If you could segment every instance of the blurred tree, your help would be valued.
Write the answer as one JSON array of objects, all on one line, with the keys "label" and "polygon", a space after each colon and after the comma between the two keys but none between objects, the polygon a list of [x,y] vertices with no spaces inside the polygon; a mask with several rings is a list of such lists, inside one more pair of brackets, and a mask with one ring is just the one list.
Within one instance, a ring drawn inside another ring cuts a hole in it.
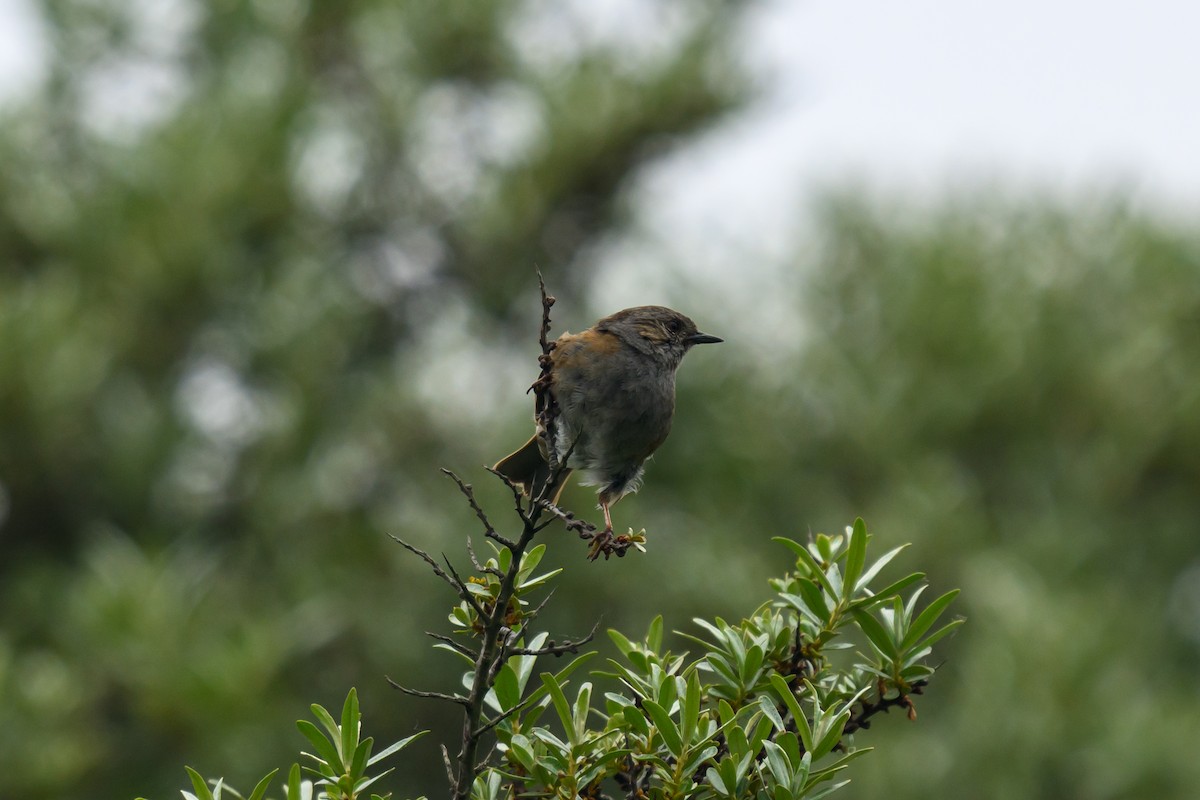
[{"label": "blurred tree", "polygon": [[[747,86],[728,48],[739,5],[656,2],[646,24],[622,25],[615,36],[553,3],[352,3],[57,0],[40,5],[55,61],[39,97],[6,113],[0,132],[0,760],[7,791],[26,798],[167,795],[185,762],[245,785],[298,746],[271,739],[316,700],[332,707],[356,683],[366,708],[395,710],[370,724],[383,740],[435,727],[409,792],[436,791],[437,712],[385,692],[382,672],[436,680],[416,637],[439,616],[440,599],[382,533],[396,530],[436,551],[472,524],[433,468],[483,463],[527,433],[532,341],[513,355],[516,307],[533,336],[532,263],[545,269],[567,315],[594,276],[594,245],[629,220],[625,191],[638,167],[737,106]],[[941,210],[835,198],[817,218],[817,234],[746,300],[731,294],[706,311],[680,280],[676,302],[728,340],[724,360],[698,360],[682,373],[677,429],[624,514],[650,529],[650,556],[584,570],[548,628],[578,634],[595,622],[638,631],[660,610],[673,628],[695,614],[737,616],[780,562],[770,535],[801,536],[861,514],[885,541],[912,541],[937,590],[957,585],[970,626],[947,646],[940,691],[920,707],[928,726],[881,725],[879,757],[865,761],[845,797],[1191,798],[1200,779],[1195,665],[1200,647],[1200,242],[1194,229],[1136,213],[1117,199],[1062,203],[956,196]],[[793,323],[783,342],[761,320]],[[573,488],[572,506],[586,510],[591,495]]]},{"label": "blurred tree", "polygon": [[1200,765],[1187,753],[1200,734],[1195,668],[1200,645],[1200,236],[1141,214],[1116,196],[1070,203],[982,194],[954,198],[941,208],[864,201],[858,194],[833,197],[818,214],[819,247],[807,243],[790,268],[803,276],[791,301],[803,326],[802,346],[788,350],[751,338],[746,350],[769,347],[772,355],[739,393],[714,385],[689,387],[687,405],[708,418],[688,424],[696,433],[664,450],[646,494],[675,479],[670,489],[698,520],[729,520],[729,498],[711,487],[738,486],[754,499],[737,507],[728,540],[746,531],[826,527],[852,507],[878,530],[915,543],[912,557],[963,592],[967,629],[945,649],[958,689],[930,698],[921,715],[937,721],[908,730],[890,726],[847,797],[1191,797],[1200,778]]},{"label": "blurred tree", "polygon": [[[260,726],[295,717],[321,684],[337,697],[360,671],[375,678],[406,655],[424,603],[399,580],[383,530],[400,524],[445,530],[442,513],[426,495],[436,465],[460,448],[481,400],[498,391],[478,360],[457,361],[450,377],[430,367],[431,355],[453,360],[466,341],[483,340],[502,358],[514,298],[532,294],[534,264],[542,265],[561,294],[575,295],[588,283],[588,245],[622,224],[622,188],[636,169],[744,102],[749,85],[729,46],[740,4],[659,2],[638,9],[642,24],[611,31],[584,8],[536,2],[475,3],[56,0],[39,4],[52,61],[36,98],[5,110],[0,141],[0,530],[5,557],[0,563],[0,761],[8,790],[27,798],[119,796],[174,787],[184,752],[255,770],[293,744],[264,742]],[[409,614],[402,634],[380,633],[381,609]],[[532,363],[505,383],[517,399]],[[344,600],[346,585],[361,587],[362,604]]]}]

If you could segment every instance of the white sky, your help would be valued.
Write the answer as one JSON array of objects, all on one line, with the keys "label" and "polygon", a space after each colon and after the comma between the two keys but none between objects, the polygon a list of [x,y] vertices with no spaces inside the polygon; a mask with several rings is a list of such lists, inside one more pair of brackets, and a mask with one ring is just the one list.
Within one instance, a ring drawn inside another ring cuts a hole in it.
[{"label": "white sky", "polygon": [[[754,64],[775,77],[769,96],[759,108],[722,128],[651,176],[646,183],[649,230],[693,230],[761,242],[795,220],[796,202],[818,190],[850,179],[871,187],[923,194],[980,179],[1081,193],[1120,185],[1132,188],[1145,204],[1182,214],[1200,211],[1200,4],[1169,0],[1117,3],[1110,0],[1013,0],[1003,3],[968,0],[810,0],[773,0],[756,9],[746,44]],[[40,76],[44,50],[27,0],[0,0],[0,104],[18,95]]]},{"label": "white sky", "polygon": [[995,180],[1014,188],[1025,185],[1077,194],[1121,186],[1132,189],[1143,202],[1163,210],[1193,214],[1200,209],[1200,4],[1169,0],[1117,3],[1110,0],[1011,0],[1003,3],[968,0],[888,0],[790,2],[774,0],[757,17],[750,36],[758,61],[777,73],[775,88],[766,106],[712,138],[683,169],[698,185],[678,194],[691,198],[668,212],[711,229],[713,224],[773,225],[796,210],[789,201],[848,179],[887,190],[924,193],[979,180]]}]

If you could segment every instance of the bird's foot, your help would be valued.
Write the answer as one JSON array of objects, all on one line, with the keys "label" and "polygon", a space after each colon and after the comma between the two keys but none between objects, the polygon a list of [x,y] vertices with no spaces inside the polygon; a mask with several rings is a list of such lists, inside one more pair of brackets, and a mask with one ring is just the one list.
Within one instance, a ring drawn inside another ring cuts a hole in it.
[{"label": "bird's foot", "polygon": [[645,552],[644,544],[646,540],[645,529],[635,533],[631,527],[626,534],[614,536],[611,527],[594,533],[589,550],[588,560],[595,561],[602,553],[606,560],[613,554],[620,558],[624,556],[630,547],[634,547],[640,551]]},{"label": "bird's foot", "polygon": [[606,527],[605,529],[595,532],[592,537],[587,557],[589,561],[595,561],[601,553],[604,553],[606,560],[611,553],[611,548],[614,541],[613,531],[611,527]]}]

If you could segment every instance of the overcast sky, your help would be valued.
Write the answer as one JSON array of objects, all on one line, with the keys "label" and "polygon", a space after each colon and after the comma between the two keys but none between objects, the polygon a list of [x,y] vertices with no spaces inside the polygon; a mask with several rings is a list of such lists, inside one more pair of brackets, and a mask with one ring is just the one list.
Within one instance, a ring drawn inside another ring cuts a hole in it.
[{"label": "overcast sky", "polygon": [[[652,227],[681,225],[743,237],[765,235],[794,218],[796,200],[846,179],[881,189],[925,194],[980,178],[1078,193],[1119,185],[1131,188],[1147,204],[1183,215],[1200,210],[1200,4],[1168,0],[1119,3],[1108,0],[1009,0],[1005,2],[910,0],[813,0],[809,2],[774,0],[757,9],[746,46],[754,65],[774,77],[770,94],[756,110],[717,131],[648,181]],[[37,78],[43,53],[27,0],[0,0],[0,104]]]},{"label": "overcast sky", "polygon": [[1010,0],[1001,4],[973,0],[770,2],[758,17],[750,38],[762,51],[754,59],[776,73],[775,86],[766,103],[748,118],[725,128],[677,164],[661,183],[676,185],[673,202],[651,203],[675,223],[731,232],[779,225],[794,217],[794,201],[844,181],[924,196],[978,180],[997,181],[1015,190],[1027,185],[1077,196],[1121,186],[1147,206],[1181,216],[1200,212],[1200,4],[1163,0],[1119,4],[1110,0]]}]

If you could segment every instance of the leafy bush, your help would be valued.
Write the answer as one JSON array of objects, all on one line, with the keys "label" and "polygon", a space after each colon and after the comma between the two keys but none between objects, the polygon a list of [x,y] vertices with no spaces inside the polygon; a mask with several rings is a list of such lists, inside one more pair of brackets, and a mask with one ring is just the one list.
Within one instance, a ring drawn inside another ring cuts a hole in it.
[{"label": "leafy bush", "polygon": [[[453,797],[493,800],[518,796],[601,797],[614,786],[630,798],[820,798],[846,784],[841,772],[869,750],[858,741],[877,715],[899,706],[915,721],[914,696],[922,694],[935,672],[929,661],[934,643],[961,625],[961,619],[938,623],[958,592],[948,591],[919,610],[924,574],[912,573],[878,586],[883,569],[904,549],[898,546],[869,561],[869,535],[861,519],[840,535],[818,535],[806,544],[778,538],[796,556],[791,570],[770,582],[774,595],[742,622],[695,619],[701,635],[681,634],[696,647],[697,656],[664,650],[664,622],[656,616],[645,636],[635,640],[613,629],[608,632],[621,656],[573,687],[575,673],[595,652],[578,653],[592,637],[556,642],[530,628],[549,595],[533,605],[563,570],[537,573],[547,546],[531,542],[556,517],[573,524],[571,516],[539,499],[516,505],[524,528],[515,541],[499,533],[476,503],[469,485],[459,483],[483,524],[493,554],[481,564],[468,544],[474,571],[464,579],[447,559],[443,564],[406,542],[460,597],[449,616],[452,635],[432,633],[435,645],[467,663],[460,692],[403,691],[460,705],[464,710],[462,748],[456,757],[441,747]],[[339,723],[320,706],[312,706],[321,727],[306,721],[297,724],[316,751],[306,756],[313,781],[303,782],[299,765],[291,768],[285,798],[359,798],[385,773],[371,769],[418,737],[407,737],[372,757],[372,739],[360,739],[357,694],[351,689]],[[196,800],[219,800],[223,790],[242,798],[218,780],[210,785],[190,769]],[[540,659],[576,655],[556,671],[538,670]],[[248,797],[265,798],[272,772]]]}]

